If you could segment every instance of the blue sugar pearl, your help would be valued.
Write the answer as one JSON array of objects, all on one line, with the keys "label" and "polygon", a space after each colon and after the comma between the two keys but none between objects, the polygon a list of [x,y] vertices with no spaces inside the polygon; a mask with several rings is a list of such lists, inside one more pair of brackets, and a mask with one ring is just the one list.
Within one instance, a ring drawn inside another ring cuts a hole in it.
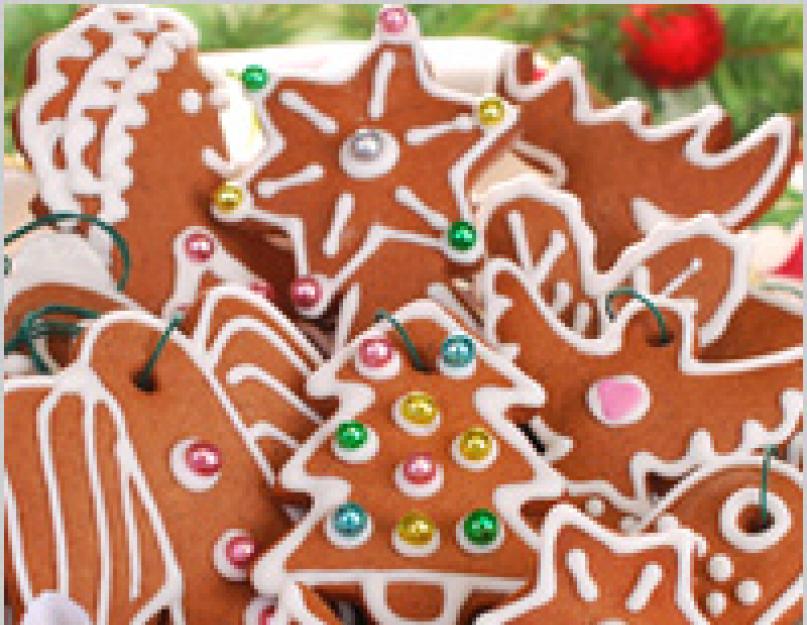
[{"label": "blue sugar pearl", "polygon": [[333,527],[339,535],[349,538],[354,538],[362,534],[367,527],[368,521],[367,513],[360,505],[352,502],[348,502],[339,506],[334,512],[332,517]]},{"label": "blue sugar pearl", "polygon": [[444,364],[453,368],[458,368],[467,366],[471,364],[475,356],[475,348],[473,340],[467,335],[456,334],[446,338],[441,347],[441,357]]}]

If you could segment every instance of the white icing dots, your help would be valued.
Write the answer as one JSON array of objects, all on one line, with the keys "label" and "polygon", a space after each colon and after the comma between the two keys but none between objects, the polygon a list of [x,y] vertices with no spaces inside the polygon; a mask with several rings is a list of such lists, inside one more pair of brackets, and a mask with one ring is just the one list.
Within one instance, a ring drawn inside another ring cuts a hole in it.
[{"label": "white icing dots", "polygon": [[758,602],[761,596],[761,586],[756,580],[748,579],[740,582],[735,589],[737,600],[744,605],[752,605]]},{"label": "white icing dots", "polygon": [[578,594],[585,602],[593,602],[597,600],[599,594],[597,585],[591,576],[589,571],[587,554],[582,549],[572,549],[567,553],[566,562],[567,569],[575,582]]},{"label": "white icing dots", "polygon": [[730,579],[733,574],[733,565],[731,560],[726,554],[716,554],[709,559],[707,568],[709,576],[714,582],[724,582]]},{"label": "white icing dots", "polygon": [[736,491],[724,502],[719,514],[719,527],[724,538],[732,545],[741,551],[747,553],[756,553],[769,549],[779,542],[790,529],[792,521],[790,512],[785,502],[773,492],[767,491],[767,504],[771,520],[770,527],[758,532],[750,532],[747,528],[739,526],[742,512],[747,508],[752,507],[756,509],[760,495],[759,488],[745,487]]},{"label": "white icing dots", "polygon": [[588,515],[594,518],[601,517],[605,511],[605,507],[604,503],[601,499],[597,498],[591,498],[586,501],[585,506],[585,510]]},{"label": "white icing dots", "polygon": [[657,528],[659,532],[666,532],[674,530],[679,527],[679,523],[676,517],[672,515],[667,514],[659,517],[656,523]]},{"label": "white icing dots", "polygon": [[197,115],[201,109],[203,101],[202,95],[197,90],[191,89],[184,89],[180,95],[180,106],[185,113],[189,115]]},{"label": "white icing dots", "polygon": [[722,615],[725,611],[727,604],[727,600],[725,594],[718,592],[712,592],[707,595],[705,602],[706,609],[709,614],[716,617]]},{"label": "white icing dots", "polygon": [[636,517],[628,515],[623,517],[620,520],[620,529],[625,533],[633,533],[638,525],[638,520]]},{"label": "white icing dots", "polygon": [[589,408],[595,418],[603,424],[609,427],[623,427],[639,421],[646,413],[650,406],[650,393],[645,383],[635,375],[619,375],[600,379],[591,386],[587,394]]}]

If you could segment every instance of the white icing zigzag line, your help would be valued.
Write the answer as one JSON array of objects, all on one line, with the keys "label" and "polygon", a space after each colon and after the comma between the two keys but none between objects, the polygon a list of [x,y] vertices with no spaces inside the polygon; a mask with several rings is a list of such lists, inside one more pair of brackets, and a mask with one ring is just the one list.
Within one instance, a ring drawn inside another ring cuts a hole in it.
[{"label": "white icing zigzag line", "polygon": [[[664,249],[692,238],[705,237],[713,240],[726,248],[732,255],[731,282],[722,300],[710,319],[704,321],[699,329],[699,341],[706,346],[721,336],[734,312],[746,296],[748,289],[748,266],[752,252],[752,241],[747,234],[733,234],[723,228],[715,216],[708,214],[656,228],[643,239],[627,247],[607,272],[599,272],[594,261],[596,244],[593,233],[583,218],[579,199],[575,195],[546,187],[535,175],[525,174],[508,181],[492,186],[482,200],[479,221],[484,231],[500,208],[521,198],[534,200],[553,207],[567,223],[578,258],[582,288],[590,298],[599,299],[627,280],[636,269]],[[519,262],[527,276],[531,292],[536,294],[554,264],[568,243],[561,233],[554,233],[542,259],[533,265],[533,257],[527,240],[523,214],[510,210],[507,218]],[[690,274],[683,271],[680,276],[661,289],[663,294],[672,296]],[[603,307],[599,307],[601,326],[607,326],[610,322]]]},{"label": "white icing zigzag line", "polygon": [[[374,401],[373,389],[365,384],[337,379],[336,374],[352,360],[362,339],[388,330],[388,325],[382,322],[356,338],[309,378],[308,391],[315,397],[338,396],[340,403],[338,411],[307,440],[281,471],[280,480],[283,487],[313,494],[313,507],[296,527],[256,564],[253,574],[253,582],[260,593],[280,593],[280,604],[292,606],[285,617],[305,618],[294,602],[284,597],[296,581],[313,584],[331,581],[361,583],[364,589],[365,599],[375,618],[384,623],[410,623],[392,614],[380,593],[390,581],[416,579],[421,583],[433,582],[444,587],[444,595],[453,605],[444,606],[443,613],[429,625],[456,623],[454,605],[466,592],[484,588],[511,592],[521,584],[518,580],[496,579],[412,570],[393,571],[304,571],[291,573],[286,570],[286,562],[300,543],[334,507],[346,501],[350,492],[350,485],[337,477],[310,477],[304,469],[308,459],[328,441],[339,424],[366,410]],[[509,388],[485,387],[479,389],[474,398],[475,407],[490,428],[524,457],[534,471],[533,480],[501,486],[494,491],[494,503],[510,530],[533,548],[537,548],[538,538],[520,514],[523,503],[530,499],[559,496],[562,487],[561,478],[536,456],[529,443],[516,427],[502,417],[513,404],[537,407],[543,402],[543,391],[539,385],[498,357],[483,344],[478,344],[479,358],[510,380],[514,386]],[[456,322],[433,302],[417,301],[398,311],[394,317],[403,324],[417,320],[429,320],[449,332],[460,330]]]},{"label": "white icing zigzag line", "polygon": [[776,138],[776,150],[769,167],[760,179],[736,205],[719,217],[722,224],[731,227],[739,223],[753,211],[770,191],[787,163],[792,137],[792,122],[785,116],[773,116],[741,141],[721,152],[711,153],[705,149],[706,142],[715,126],[724,119],[724,112],[719,106],[709,105],[691,115],[657,126],[647,126],[643,120],[645,107],[639,100],[627,99],[609,108],[595,108],[590,100],[588,87],[579,61],[570,57],[563,58],[541,80],[528,84],[518,84],[516,67],[517,49],[505,52],[510,58],[505,60],[504,78],[506,91],[516,100],[527,101],[540,97],[562,82],[569,82],[574,94],[574,117],[582,124],[624,123],[641,141],[653,142],[690,133],[691,137],[685,144],[684,155],[689,162],[704,169],[714,169],[728,164],[752,150],[769,138]]},{"label": "white icing zigzag line", "polygon": [[557,593],[558,558],[557,539],[566,527],[571,527],[587,534],[617,554],[636,554],[647,550],[669,548],[674,550],[677,556],[677,570],[675,602],[682,615],[695,625],[708,625],[708,621],[699,610],[693,594],[692,566],[693,555],[701,540],[692,532],[686,529],[678,528],[662,533],[649,533],[636,536],[626,536],[612,533],[572,506],[565,504],[558,504],[549,511],[541,527],[539,546],[540,559],[537,573],[538,585],[524,596],[501,607],[481,615],[477,618],[476,625],[503,625],[551,601]]}]

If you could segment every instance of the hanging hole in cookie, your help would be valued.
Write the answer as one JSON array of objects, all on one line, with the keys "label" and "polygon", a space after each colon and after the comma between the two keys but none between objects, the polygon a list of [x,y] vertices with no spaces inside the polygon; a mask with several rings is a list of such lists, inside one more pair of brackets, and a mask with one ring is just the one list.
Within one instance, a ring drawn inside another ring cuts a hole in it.
[{"label": "hanging hole in cookie", "polygon": [[152,375],[144,375],[142,370],[132,373],[132,383],[142,392],[150,394],[156,392],[158,387],[155,377]]},{"label": "hanging hole in cookie", "polygon": [[656,501],[661,499],[668,494],[671,489],[678,483],[679,479],[677,478],[671,478],[655,473],[650,472],[646,477],[646,488],[649,497]]},{"label": "hanging hole in cookie", "polygon": [[544,455],[546,451],[546,447],[532,428],[529,423],[522,423],[517,425],[518,428],[527,439],[532,447],[537,451],[539,455]]},{"label": "hanging hole in cookie", "polygon": [[647,337],[647,344],[653,347],[663,347],[670,346],[673,342],[674,336],[669,330],[664,334],[654,334]]},{"label": "hanging hole in cookie", "polygon": [[766,532],[774,525],[775,519],[773,514],[768,510],[763,519],[763,513],[761,509],[758,505],[751,505],[742,510],[739,521],[739,527],[749,534],[760,534]]}]

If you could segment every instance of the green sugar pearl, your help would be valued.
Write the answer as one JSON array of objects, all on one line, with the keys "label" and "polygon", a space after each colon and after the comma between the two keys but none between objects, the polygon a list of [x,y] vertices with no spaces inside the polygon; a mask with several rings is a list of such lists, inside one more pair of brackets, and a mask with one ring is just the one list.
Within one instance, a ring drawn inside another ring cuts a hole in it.
[{"label": "green sugar pearl", "polygon": [[479,508],[467,515],[463,523],[463,532],[470,543],[482,547],[488,546],[495,542],[499,533],[499,520],[493,512],[484,508]]},{"label": "green sugar pearl", "polygon": [[477,235],[476,230],[473,225],[465,221],[458,221],[451,224],[447,233],[448,243],[451,248],[458,251],[465,252],[473,248],[477,240]]},{"label": "green sugar pearl", "polygon": [[259,91],[265,87],[268,81],[268,73],[266,69],[259,65],[248,65],[243,70],[241,74],[241,80],[245,88],[249,91]]},{"label": "green sugar pearl", "polygon": [[336,441],[338,446],[343,449],[350,450],[357,450],[366,444],[369,436],[367,427],[363,424],[355,420],[351,420],[340,424],[336,431]]}]

